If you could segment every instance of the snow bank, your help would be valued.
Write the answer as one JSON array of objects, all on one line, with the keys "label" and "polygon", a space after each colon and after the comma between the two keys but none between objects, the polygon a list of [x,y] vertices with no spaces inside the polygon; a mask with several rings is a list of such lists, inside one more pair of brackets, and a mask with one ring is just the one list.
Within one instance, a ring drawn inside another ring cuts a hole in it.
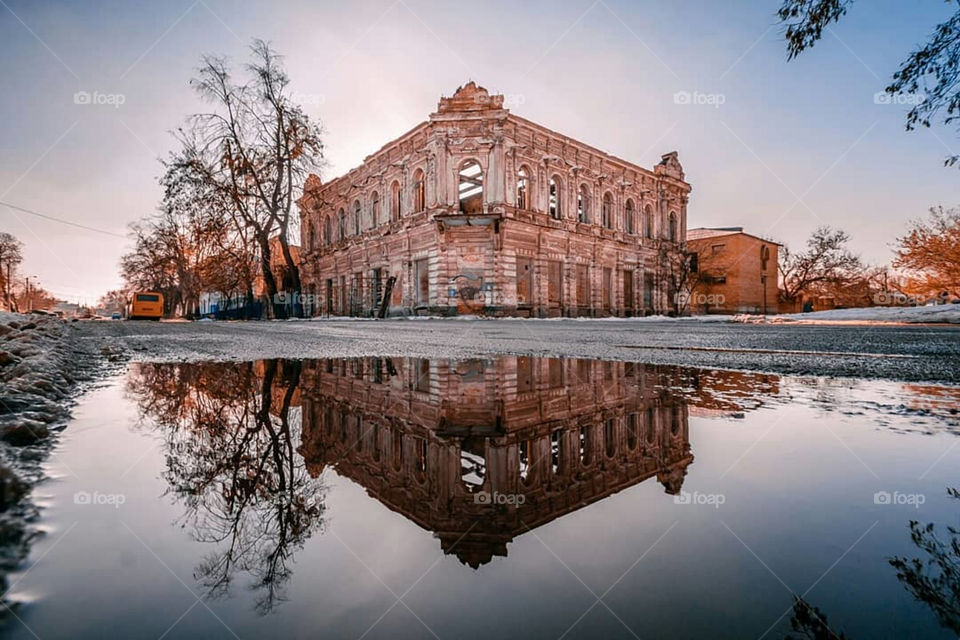
[{"label": "snow bank", "polygon": [[743,315],[733,318],[739,322],[755,322],[778,323],[787,322],[873,324],[880,323],[939,323],[960,324],[960,304],[913,307],[874,307],[847,309],[838,309],[808,313],[788,314],[768,317]]},{"label": "snow bank", "polygon": [[[74,329],[59,318],[39,315],[23,315],[0,312],[0,584],[6,592],[7,571],[12,570],[26,557],[33,536],[29,523],[37,510],[28,497],[31,485],[40,479],[42,472],[40,465],[51,445],[51,433],[64,426],[69,414],[69,400],[77,388],[77,382],[88,377],[86,365],[92,361],[92,355],[78,349],[73,338]],[[9,607],[4,598],[0,605]]]}]

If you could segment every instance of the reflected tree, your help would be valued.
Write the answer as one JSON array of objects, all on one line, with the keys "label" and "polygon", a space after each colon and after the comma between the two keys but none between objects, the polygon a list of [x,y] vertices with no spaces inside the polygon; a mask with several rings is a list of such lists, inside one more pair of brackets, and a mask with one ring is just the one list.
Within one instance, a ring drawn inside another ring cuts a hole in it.
[{"label": "reflected tree", "polygon": [[270,360],[253,363],[162,365],[141,365],[131,377],[129,387],[149,425],[162,435],[166,458],[164,477],[174,498],[186,508],[181,522],[196,540],[216,546],[195,569],[194,577],[205,589],[208,597],[227,597],[237,571],[251,576],[258,612],[268,613],[284,599],[283,587],[293,573],[289,565],[293,555],[322,524],[323,486],[309,476],[302,459],[296,452],[300,436],[299,411],[292,411],[301,369],[298,362]]},{"label": "reflected tree", "polygon": [[[942,538],[937,532],[934,523],[922,524],[913,520],[909,523],[911,540],[927,557],[921,558],[892,557],[889,561],[897,573],[897,577],[914,597],[932,610],[941,625],[960,637],[960,529],[952,526],[945,527],[950,539]],[[948,487],[947,492],[952,498],[960,500],[960,490]]]},{"label": "reflected tree", "polygon": [[[896,571],[897,577],[914,598],[928,606],[935,615],[940,625],[960,637],[960,528],[947,525],[948,540],[940,536],[934,523],[923,524],[912,519],[909,524],[911,541],[926,555],[922,558],[910,558],[895,556],[887,560]],[[793,615],[791,619],[791,628],[803,636],[787,636],[787,638],[806,638],[817,640],[832,638],[845,640],[846,636],[831,629],[821,611],[799,596],[794,595]],[[960,490],[948,487],[947,495],[960,501]]]},{"label": "reflected tree", "polygon": [[786,640],[798,640],[802,639],[813,640],[848,640],[848,637],[841,632],[837,632],[830,627],[826,617],[820,609],[812,605],[801,596],[793,595],[793,614],[790,621],[792,630],[800,635],[787,635]]}]

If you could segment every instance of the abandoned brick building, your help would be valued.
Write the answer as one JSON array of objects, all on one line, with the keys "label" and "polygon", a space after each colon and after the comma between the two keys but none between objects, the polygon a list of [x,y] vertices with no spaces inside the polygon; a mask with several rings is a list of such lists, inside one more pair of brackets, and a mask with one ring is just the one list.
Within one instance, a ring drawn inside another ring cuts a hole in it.
[{"label": "abandoned brick building", "polygon": [[440,103],[429,119],[366,158],[364,164],[325,184],[311,175],[299,200],[302,242],[301,276],[309,314],[319,315],[479,314],[533,316],[631,316],[670,311],[669,273],[683,256],[689,187],[675,152],[666,154],[653,170],[645,169],[515,115],[503,107],[503,99],[470,82]]}]

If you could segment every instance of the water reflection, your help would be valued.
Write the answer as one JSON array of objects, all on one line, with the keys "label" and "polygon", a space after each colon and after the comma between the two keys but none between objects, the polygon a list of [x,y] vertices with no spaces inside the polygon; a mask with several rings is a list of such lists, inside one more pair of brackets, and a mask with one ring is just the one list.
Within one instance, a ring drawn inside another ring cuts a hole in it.
[{"label": "water reflection", "polygon": [[495,360],[360,359],[304,362],[301,384],[303,412],[303,455],[312,474],[318,476],[328,466],[364,487],[375,498],[438,536],[443,550],[475,568],[507,552],[507,544],[522,533],[654,476],[670,495],[678,493],[691,461],[687,405],[674,379],[678,370],[619,362],[506,357]]},{"label": "water reflection", "polygon": [[185,507],[181,522],[199,542],[212,543],[214,549],[195,570],[195,578],[211,597],[228,596],[236,572],[249,574],[257,594],[256,607],[266,613],[284,598],[283,586],[291,577],[290,561],[294,552],[319,528],[323,511],[322,485],[311,478],[296,450],[298,426],[291,418],[291,407],[296,405],[300,365],[297,361],[275,361],[235,364],[138,365],[128,384],[143,413],[163,437],[169,493]]},{"label": "water reflection", "polygon": [[370,496],[436,535],[443,550],[475,568],[507,553],[507,544],[521,534],[654,476],[670,496],[678,494],[692,457],[689,438],[689,415],[735,415],[758,407],[778,393],[779,378],[772,375],[578,359],[503,357],[495,359],[354,358],[300,361],[277,360],[248,363],[139,364],[128,385],[149,427],[157,430],[164,442],[168,491],[184,508],[182,522],[198,541],[211,543],[216,550],[196,569],[197,578],[211,596],[227,595],[236,573],[246,573],[262,594],[257,606],[268,611],[282,598],[292,553],[323,524],[323,471],[328,467],[364,487]]}]

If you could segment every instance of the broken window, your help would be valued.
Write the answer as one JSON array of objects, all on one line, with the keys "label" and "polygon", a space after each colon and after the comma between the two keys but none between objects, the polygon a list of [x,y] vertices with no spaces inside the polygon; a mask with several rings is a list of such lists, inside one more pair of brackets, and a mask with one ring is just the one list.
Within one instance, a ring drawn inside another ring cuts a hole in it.
[{"label": "broken window", "polygon": [[346,235],[346,215],[344,209],[341,208],[338,213],[339,238],[341,241],[345,239]]},{"label": "broken window", "polygon": [[577,205],[578,221],[582,223],[589,223],[589,193],[587,185],[581,185],[577,195]]},{"label": "broken window", "polygon": [[644,273],[644,282],[643,297],[644,311],[651,312],[654,310],[653,300],[654,292],[654,284],[653,275],[650,273]]},{"label": "broken window", "polygon": [[602,305],[605,310],[610,310],[612,307],[612,269],[608,267],[604,267],[602,273]]},{"label": "broken window", "polygon": [[563,387],[564,383],[564,360],[557,358],[550,358],[548,361],[548,374],[549,388],[554,389]]},{"label": "broken window", "polygon": [[372,195],[371,202],[371,215],[372,219],[371,223],[374,228],[378,226],[380,222],[380,200],[378,192],[374,191]]},{"label": "broken window", "polygon": [[414,173],[413,177],[414,193],[414,212],[419,212],[425,210],[425,182],[424,173],[421,169],[417,169]]},{"label": "broken window", "polygon": [[645,238],[650,239],[653,237],[653,230],[652,232],[653,222],[652,207],[649,205],[645,205],[643,217],[643,233]]},{"label": "broken window", "polygon": [[400,184],[398,181],[394,181],[391,186],[391,220],[399,220],[401,213],[401,193]]},{"label": "broken window", "polygon": [[324,243],[329,244],[333,241],[332,234],[332,228],[331,217],[327,216],[324,221]]},{"label": "broken window", "polygon": [[529,209],[529,199],[528,190],[529,188],[527,172],[525,167],[521,167],[518,172],[517,181],[517,207],[521,209]]},{"label": "broken window", "polygon": [[459,209],[461,213],[483,213],[483,174],[480,165],[475,161],[464,162],[459,172]]},{"label": "broken window", "polygon": [[635,231],[635,211],[633,199],[628,199],[626,203],[625,212],[625,229],[627,234],[633,235]]},{"label": "broken window", "polygon": [[549,214],[554,219],[561,219],[560,190],[560,180],[555,176],[549,180]]},{"label": "broken window", "polygon": [[518,306],[527,306],[533,304],[533,263],[531,258],[517,258],[516,276],[517,280],[517,302]]},{"label": "broken window", "polygon": [[602,225],[608,229],[612,229],[613,225],[612,221],[613,215],[613,202],[612,195],[608,192],[606,192],[603,197],[602,204]]},{"label": "broken window", "polygon": [[562,263],[559,261],[548,261],[547,265],[548,269],[548,303],[555,306],[559,306],[562,300]]},{"label": "broken window", "polygon": [[669,221],[668,238],[671,242],[675,242],[677,239],[677,218],[675,212],[670,212],[669,217]]},{"label": "broken window", "polygon": [[358,198],[354,203],[353,208],[354,209],[353,216],[353,231],[354,235],[359,235],[361,230],[361,217],[362,213],[361,204]]},{"label": "broken window", "polygon": [[623,276],[623,308],[631,313],[635,307],[634,292],[634,274],[633,270],[624,270],[622,274]]},{"label": "broken window", "polygon": [[627,424],[627,448],[631,450],[635,450],[639,441],[638,434],[638,418],[637,413],[632,413],[628,415]]},{"label": "broken window", "polygon": [[616,453],[617,438],[616,421],[612,418],[606,420],[604,426],[604,443],[605,453],[608,458],[614,457]]},{"label": "broken window", "polygon": [[517,357],[517,392],[522,393],[532,391],[534,387],[533,382],[533,367],[534,365],[533,358],[524,356]]},{"label": "broken window", "polygon": [[416,368],[415,372],[416,376],[415,385],[415,390],[419,392],[429,393],[430,389],[430,379],[431,375],[430,360],[421,358],[416,360]]},{"label": "broken window", "polygon": [[415,277],[417,285],[417,294],[416,299],[417,305],[427,305],[429,301],[429,272],[427,259],[423,259],[415,261]]},{"label": "broken window", "polygon": [[576,270],[576,296],[577,304],[582,307],[589,306],[589,274],[587,265],[577,265]]}]

